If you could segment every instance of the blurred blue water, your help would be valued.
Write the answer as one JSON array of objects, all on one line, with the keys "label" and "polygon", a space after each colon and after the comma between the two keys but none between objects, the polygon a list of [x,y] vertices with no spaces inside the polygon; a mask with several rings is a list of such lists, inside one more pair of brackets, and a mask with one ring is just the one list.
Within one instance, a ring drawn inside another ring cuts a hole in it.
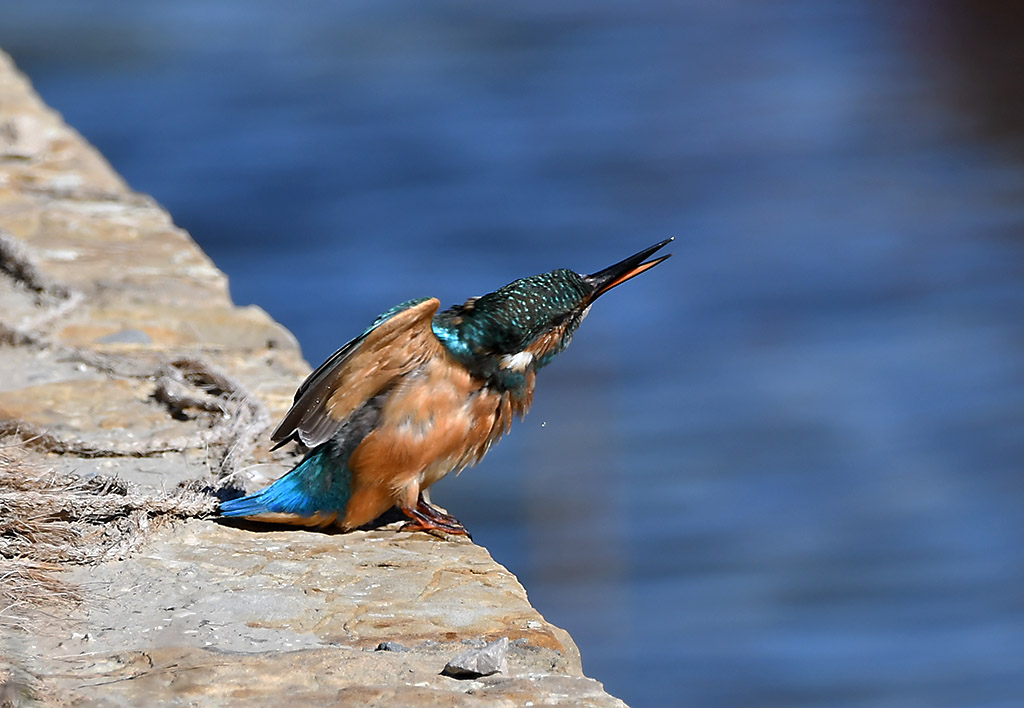
[{"label": "blurred blue water", "polygon": [[1024,514],[1020,469],[1024,443],[1024,243],[1024,176],[1018,67],[997,64],[1024,28],[995,15],[995,3],[600,1],[498,5],[449,0],[425,5],[404,0],[352,3],[215,0],[162,3],[40,0],[0,8],[0,40],[47,100],[104,153],[135,189],[155,195],[230,276],[236,302],[259,304],[296,333],[313,365],[397,301],[426,294],[456,303],[521,276],[564,266],[589,273],[672,234],[676,258],[599,302],[568,352],[542,373],[534,411],[480,466],[444,483],[434,493],[524,583],[538,609],[577,638],[587,672],[634,706],[1018,706],[1024,694]]}]

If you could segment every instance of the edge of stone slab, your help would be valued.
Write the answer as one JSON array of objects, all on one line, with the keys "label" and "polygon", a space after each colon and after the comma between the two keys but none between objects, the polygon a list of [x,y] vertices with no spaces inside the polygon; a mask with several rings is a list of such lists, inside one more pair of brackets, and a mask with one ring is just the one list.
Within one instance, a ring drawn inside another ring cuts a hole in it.
[{"label": "edge of stone slab", "polygon": [[[169,216],[150,197],[133,193],[98,151],[64,122],[59,113],[44,103],[8,55],[0,51],[0,93],[7,103],[2,111],[14,115],[9,134],[15,137],[4,157],[32,159],[33,137],[40,133],[51,142],[41,161],[36,174],[16,175],[17,187],[80,214],[118,213],[138,208],[153,221],[151,230],[166,237],[160,246],[166,253],[187,254],[189,287],[196,287],[234,318],[257,320],[244,326],[283,334],[286,350],[291,349],[298,356],[291,334],[256,307],[239,308],[231,302],[225,277],[185,232],[173,225]],[[237,373],[243,359],[260,346],[258,340],[245,344],[241,357],[231,355],[234,337],[218,341],[206,340],[219,321],[211,314],[210,329],[201,330],[192,341],[180,334],[187,326],[167,332],[149,331],[143,326],[115,327],[127,316],[116,301],[89,310],[56,333],[70,346],[98,346],[100,352],[162,346],[164,352],[196,346],[225,352],[218,361]],[[31,246],[52,256],[46,271],[59,278],[74,280],[76,272],[61,264],[69,251],[38,236]],[[579,667],[579,651],[568,632],[545,621],[544,625],[572,656],[565,658]],[[287,406],[290,393],[274,389],[273,411]],[[128,292],[145,285],[141,280],[127,279],[117,282]],[[287,363],[281,365],[284,372],[294,378],[292,389],[302,372]],[[20,227],[34,235],[38,224],[17,222],[11,231],[17,233]],[[0,170],[0,190],[11,187],[11,173]],[[90,282],[72,283],[84,289],[86,298],[96,296],[96,289],[90,290]],[[169,302],[164,302],[149,315],[159,321]],[[507,571],[487,555],[490,563],[502,572]],[[602,692],[611,702],[621,703]],[[132,241],[129,233],[123,243]],[[19,134],[25,143],[18,145]]]}]

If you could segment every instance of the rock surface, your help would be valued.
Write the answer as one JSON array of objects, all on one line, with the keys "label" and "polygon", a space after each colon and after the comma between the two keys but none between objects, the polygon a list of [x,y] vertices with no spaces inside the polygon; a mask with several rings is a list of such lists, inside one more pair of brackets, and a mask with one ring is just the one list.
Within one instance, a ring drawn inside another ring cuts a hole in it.
[{"label": "rock surface", "polygon": [[[59,579],[80,589],[83,601],[24,610],[18,623],[0,611],[0,702],[87,706],[194,705],[325,706],[623,706],[582,673],[578,650],[565,632],[549,624],[531,607],[517,579],[473,543],[399,531],[397,523],[345,535],[190,520],[166,524],[150,533],[142,547],[97,565],[66,566]],[[187,480],[211,481],[226,474],[252,488],[287,470],[292,453],[267,451],[265,428],[286,411],[296,385],[309,370],[292,336],[257,307],[237,308],[230,300],[225,277],[151,198],[131,192],[98,153],[40,101],[6,55],[0,54],[0,397],[0,434],[39,466],[85,478],[112,475],[157,494]],[[462,651],[508,637],[507,671],[484,678],[460,681],[440,674],[447,662]]]}]

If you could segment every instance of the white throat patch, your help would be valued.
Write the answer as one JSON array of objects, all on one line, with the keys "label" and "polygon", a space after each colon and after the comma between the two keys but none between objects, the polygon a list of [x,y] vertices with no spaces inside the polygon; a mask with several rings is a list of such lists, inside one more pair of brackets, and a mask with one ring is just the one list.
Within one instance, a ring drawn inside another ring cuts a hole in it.
[{"label": "white throat patch", "polygon": [[528,366],[532,363],[534,356],[531,352],[523,351],[512,355],[504,355],[500,361],[502,368],[518,371],[525,371]]}]

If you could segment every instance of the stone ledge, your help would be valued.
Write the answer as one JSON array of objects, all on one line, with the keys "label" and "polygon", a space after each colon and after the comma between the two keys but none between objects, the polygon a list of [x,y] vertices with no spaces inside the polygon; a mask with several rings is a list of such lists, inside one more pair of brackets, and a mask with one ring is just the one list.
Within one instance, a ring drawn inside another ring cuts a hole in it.
[{"label": "stone ledge", "polygon": [[[40,703],[88,706],[185,705],[435,706],[623,706],[582,673],[578,650],[566,632],[548,623],[531,606],[517,579],[475,544],[398,531],[397,524],[346,534],[226,526],[195,518],[154,529],[141,547],[101,564],[63,567],[59,580],[81,589],[81,602],[41,607],[21,623],[0,612],[0,703],[31,695]],[[265,427],[287,410],[295,386],[309,370],[292,336],[259,308],[238,308],[230,300],[225,277],[156,203],[129,190],[104,159],[37,97],[6,55],[0,54],[0,367],[0,433],[26,456],[26,463],[87,479],[112,475],[156,496],[183,481],[256,471],[265,479],[282,474],[292,459],[288,451],[268,452]],[[501,637],[511,639],[508,673],[467,681],[440,675],[448,659],[469,646]]]}]

